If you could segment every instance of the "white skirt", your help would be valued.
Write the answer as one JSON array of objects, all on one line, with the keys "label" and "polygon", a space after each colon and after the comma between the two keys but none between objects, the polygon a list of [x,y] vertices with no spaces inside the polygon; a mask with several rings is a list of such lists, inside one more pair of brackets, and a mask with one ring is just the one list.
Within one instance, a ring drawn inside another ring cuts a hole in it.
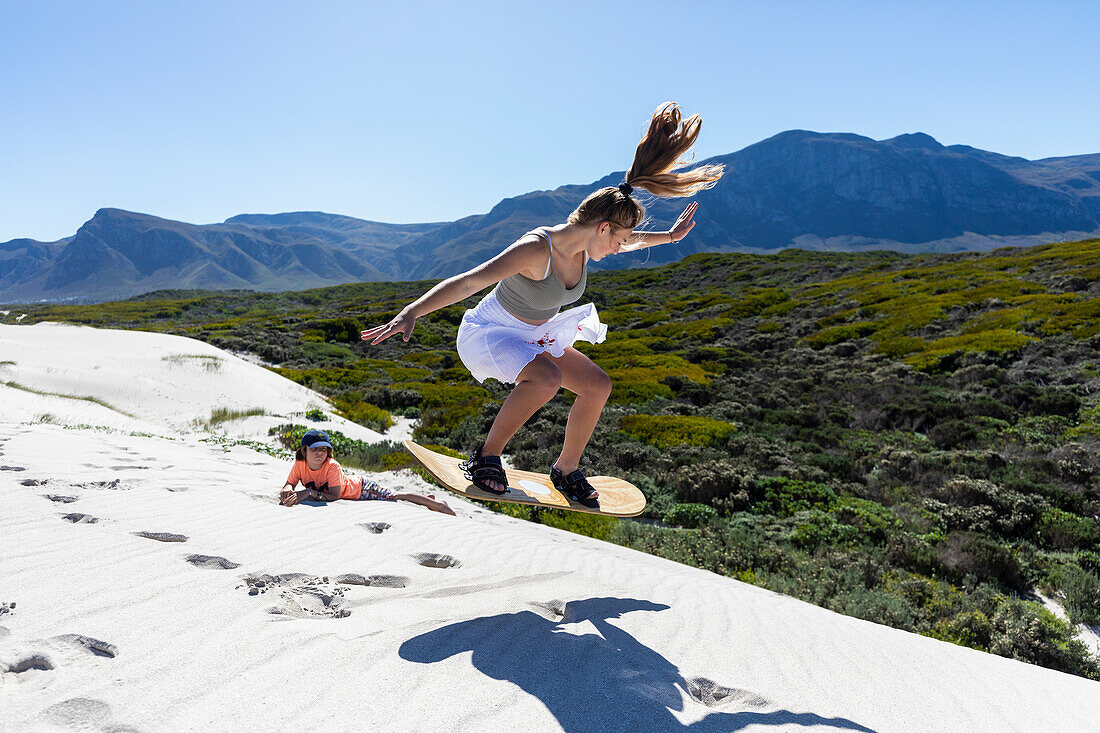
[{"label": "white skirt", "polygon": [[509,313],[498,301],[495,289],[464,314],[457,336],[457,350],[464,365],[480,383],[490,376],[504,383],[514,383],[523,368],[542,352],[558,359],[577,339],[599,344],[606,339],[607,326],[600,322],[595,306],[591,303],[560,312],[544,324],[536,325],[528,324]]}]

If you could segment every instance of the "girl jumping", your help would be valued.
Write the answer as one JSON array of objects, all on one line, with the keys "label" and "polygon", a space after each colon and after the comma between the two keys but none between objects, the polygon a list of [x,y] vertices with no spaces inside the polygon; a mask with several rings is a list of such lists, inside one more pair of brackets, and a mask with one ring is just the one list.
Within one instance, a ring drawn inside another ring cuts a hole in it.
[{"label": "girl jumping", "polygon": [[483,444],[475,449],[464,466],[473,485],[498,495],[508,490],[500,455],[517,430],[563,386],[577,395],[568,417],[563,447],[550,472],[550,479],[560,492],[591,508],[598,507],[598,495],[578,465],[613,386],[607,374],[571,345],[578,339],[599,344],[607,335],[592,303],[560,311],[580,298],[586,286],[588,261],[600,261],[607,255],[680,241],[693,229],[697,203],[690,203],[668,232],[640,232],[634,230],[645,218],[645,209],[631,194],[638,187],[660,197],[684,197],[713,186],[723,174],[722,165],[704,165],[684,172],[681,157],[694,145],[702,120],[696,114],[683,121],[677,104],[668,101],[654,112],[623,183],[592,192],[569,216],[566,222],[530,231],[498,255],[464,273],[442,281],[404,309],[388,323],[362,332],[361,337],[374,345],[400,332],[407,343],[418,318],[460,301],[495,283],[496,287],[463,316],[456,340],[460,358],[479,383],[489,377],[516,385],[503,404]]}]

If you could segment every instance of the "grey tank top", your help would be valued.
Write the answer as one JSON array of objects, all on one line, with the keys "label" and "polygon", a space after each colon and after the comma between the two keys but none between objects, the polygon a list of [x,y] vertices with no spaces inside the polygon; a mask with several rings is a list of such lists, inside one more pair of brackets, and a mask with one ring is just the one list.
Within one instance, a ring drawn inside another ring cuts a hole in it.
[{"label": "grey tank top", "polygon": [[523,319],[545,321],[556,315],[562,306],[572,303],[580,299],[586,287],[587,273],[587,252],[578,283],[571,289],[566,289],[553,272],[553,256],[552,243],[549,233],[544,230],[532,230],[528,234],[534,234],[545,238],[550,248],[550,256],[543,279],[536,281],[518,273],[501,280],[494,290],[498,302],[511,314]]}]

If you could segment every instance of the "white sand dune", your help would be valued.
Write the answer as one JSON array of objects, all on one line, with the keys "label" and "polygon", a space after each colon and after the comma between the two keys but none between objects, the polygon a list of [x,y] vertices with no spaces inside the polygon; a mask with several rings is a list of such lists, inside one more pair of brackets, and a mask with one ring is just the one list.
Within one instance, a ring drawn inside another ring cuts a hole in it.
[{"label": "white sand dune", "polygon": [[[266,435],[266,427],[325,403],[322,397],[210,346],[175,336],[45,325],[0,327],[0,384],[0,408],[0,730],[253,730],[703,731],[1089,731],[1100,721],[1100,684],[839,615],[765,590],[612,545],[504,517],[449,496],[456,518],[404,503],[343,502],[283,508],[273,500],[289,464],[231,441]],[[219,407],[263,408],[268,415],[219,424],[223,443],[202,441],[210,432],[199,424]],[[427,492],[429,486],[408,473],[375,475],[386,486]],[[330,425],[357,437],[378,437],[334,420]]]}]

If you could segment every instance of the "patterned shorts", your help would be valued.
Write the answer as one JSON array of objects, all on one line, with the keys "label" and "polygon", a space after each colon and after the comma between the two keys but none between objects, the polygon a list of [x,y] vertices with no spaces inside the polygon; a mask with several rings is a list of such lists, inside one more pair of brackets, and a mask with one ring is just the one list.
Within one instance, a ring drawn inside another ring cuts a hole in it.
[{"label": "patterned shorts", "polygon": [[384,487],[369,479],[363,478],[363,484],[359,500],[379,500],[394,501],[394,492]]}]

